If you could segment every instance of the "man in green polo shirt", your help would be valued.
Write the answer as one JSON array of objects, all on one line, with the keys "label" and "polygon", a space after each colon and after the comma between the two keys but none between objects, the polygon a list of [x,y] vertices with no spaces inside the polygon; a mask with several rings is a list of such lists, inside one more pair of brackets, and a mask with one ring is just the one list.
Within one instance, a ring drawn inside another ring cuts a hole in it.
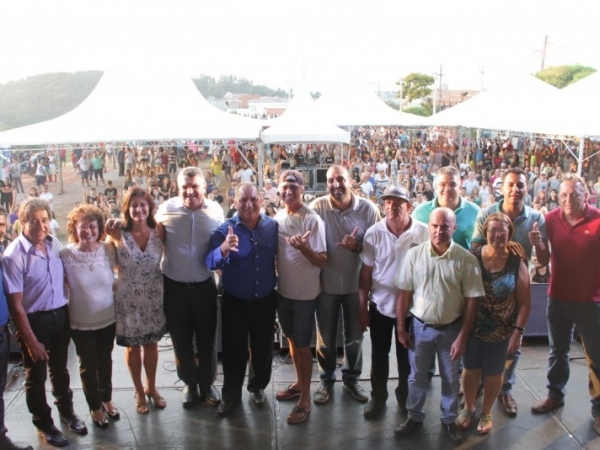
[{"label": "man in green polo shirt", "polygon": [[432,211],[439,207],[445,207],[451,209],[455,214],[457,227],[452,237],[453,241],[465,249],[470,249],[475,222],[480,209],[477,205],[460,197],[459,192],[461,181],[459,170],[451,166],[446,166],[439,169],[436,174],[435,185],[436,196],[431,200],[420,205],[413,211],[412,216],[424,224],[428,224],[430,215]]}]

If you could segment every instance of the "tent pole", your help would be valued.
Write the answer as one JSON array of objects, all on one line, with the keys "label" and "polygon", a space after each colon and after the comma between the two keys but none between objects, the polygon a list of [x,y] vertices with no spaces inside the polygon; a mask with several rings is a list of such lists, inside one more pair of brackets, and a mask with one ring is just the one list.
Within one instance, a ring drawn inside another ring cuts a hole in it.
[{"label": "tent pole", "polygon": [[260,137],[257,143],[257,151],[258,155],[257,162],[257,168],[258,172],[257,179],[258,177],[257,183],[260,192],[263,188],[263,183],[264,175],[263,177],[264,159],[264,145]]},{"label": "tent pole", "polygon": [[579,150],[578,158],[577,175],[579,176],[583,175],[582,174],[584,155],[585,138],[583,135],[580,139]]}]

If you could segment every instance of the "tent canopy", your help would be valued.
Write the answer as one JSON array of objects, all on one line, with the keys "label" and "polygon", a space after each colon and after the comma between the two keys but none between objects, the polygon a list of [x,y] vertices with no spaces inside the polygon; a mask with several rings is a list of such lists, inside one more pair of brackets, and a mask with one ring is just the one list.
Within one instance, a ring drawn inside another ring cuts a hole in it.
[{"label": "tent canopy", "polygon": [[371,90],[365,85],[355,85],[335,88],[325,92],[317,101],[317,106],[323,115],[338,126],[365,126],[369,125],[376,126],[411,126],[424,125],[427,121],[425,117],[398,111],[387,105]]},{"label": "tent canopy", "polygon": [[6,131],[0,133],[0,144],[14,145],[117,141],[187,139],[224,139],[257,140],[261,126],[257,120],[225,113],[212,106],[198,91],[190,77],[175,73],[146,70],[142,71],[106,71],[95,89],[81,104],[71,111],[55,119]]},{"label": "tent canopy", "polygon": [[326,143],[330,142],[345,143],[350,143],[350,133],[336,126],[317,109],[315,102],[307,90],[299,89],[295,94],[285,112],[278,118],[272,120],[272,125],[261,133],[261,139],[264,144],[279,143]]},{"label": "tent canopy", "polygon": [[530,132],[536,131],[538,117],[531,113],[532,109],[537,109],[536,105],[551,105],[557,97],[559,90],[531,75],[527,75],[515,78],[499,86],[493,87],[472,98],[430,117],[428,123],[433,126],[460,127]]}]

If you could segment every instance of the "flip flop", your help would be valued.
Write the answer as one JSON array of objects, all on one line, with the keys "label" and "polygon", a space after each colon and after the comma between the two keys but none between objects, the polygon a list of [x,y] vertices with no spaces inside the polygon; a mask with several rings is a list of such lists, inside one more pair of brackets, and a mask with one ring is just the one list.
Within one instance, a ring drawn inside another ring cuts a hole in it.
[{"label": "flip flop", "polygon": [[293,424],[298,424],[304,422],[308,417],[311,411],[311,406],[305,407],[300,407],[296,406],[287,418],[288,423]]},{"label": "flip flop", "polygon": [[277,392],[276,395],[276,399],[279,401],[287,401],[301,396],[301,391],[294,389],[291,388],[291,385],[290,385],[284,389]]}]

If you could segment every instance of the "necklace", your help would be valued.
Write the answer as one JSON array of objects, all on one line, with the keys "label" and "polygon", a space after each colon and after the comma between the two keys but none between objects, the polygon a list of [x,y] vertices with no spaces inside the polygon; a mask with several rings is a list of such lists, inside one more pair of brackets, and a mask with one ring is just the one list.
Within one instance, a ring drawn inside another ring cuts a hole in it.
[{"label": "necklace", "polygon": [[[83,258],[82,257],[82,262],[86,265],[87,265],[89,270],[93,272],[94,270],[94,265],[95,265],[98,252],[101,246],[99,245],[98,245],[92,256],[91,261],[88,260],[91,259],[86,256],[87,257]],[[84,253],[87,255],[91,253],[92,252],[85,252],[80,250],[80,253]]]}]

